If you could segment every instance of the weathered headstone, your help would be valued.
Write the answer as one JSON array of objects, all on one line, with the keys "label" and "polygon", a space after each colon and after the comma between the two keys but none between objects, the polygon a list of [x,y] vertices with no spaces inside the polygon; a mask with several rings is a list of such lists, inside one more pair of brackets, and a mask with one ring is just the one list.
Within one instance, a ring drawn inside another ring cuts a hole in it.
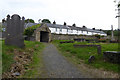
[{"label": "weathered headstone", "polygon": [[88,60],[89,63],[92,63],[95,59],[95,57],[94,56],[90,56]]},{"label": "weathered headstone", "polygon": [[19,47],[22,47],[20,48],[24,47],[24,40],[23,36],[24,26],[24,18],[23,16],[21,21],[21,17],[19,15],[15,14],[10,17],[10,15],[7,16],[7,21],[6,22],[7,24],[6,29],[6,33],[5,44],[7,45],[11,45]]},{"label": "weathered headstone", "polygon": [[116,51],[105,51],[104,53],[103,51],[104,60],[112,63],[119,63],[120,65],[120,52]]}]

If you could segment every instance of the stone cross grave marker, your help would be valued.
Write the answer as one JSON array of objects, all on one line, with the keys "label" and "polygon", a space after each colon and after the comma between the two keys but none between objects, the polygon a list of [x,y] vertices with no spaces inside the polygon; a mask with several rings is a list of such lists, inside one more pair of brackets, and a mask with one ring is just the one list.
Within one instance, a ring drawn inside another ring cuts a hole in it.
[{"label": "stone cross grave marker", "polygon": [[113,25],[111,25],[111,32],[112,30],[111,35],[111,41],[112,41],[116,40],[114,38],[113,28]]},{"label": "stone cross grave marker", "polygon": [[24,18],[23,16],[21,21],[21,17],[19,15],[15,14],[10,17],[10,15],[7,15],[7,23],[6,21],[7,24],[6,29],[6,33],[5,44],[7,45],[11,45],[19,47],[22,47],[20,48],[24,47],[24,40],[23,36],[24,26]]}]

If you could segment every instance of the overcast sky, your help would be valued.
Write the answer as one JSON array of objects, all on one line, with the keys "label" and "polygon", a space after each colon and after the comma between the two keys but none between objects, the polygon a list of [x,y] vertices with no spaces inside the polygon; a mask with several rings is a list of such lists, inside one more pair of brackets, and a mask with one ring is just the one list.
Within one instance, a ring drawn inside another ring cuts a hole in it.
[{"label": "overcast sky", "polygon": [[14,14],[20,14],[18,15],[23,16],[27,19],[28,18],[35,20],[38,24],[38,19],[49,19],[52,23],[55,20],[57,24],[63,24],[65,21],[67,24],[68,25],[72,25],[74,22],[76,25],[76,26],[80,27],[84,25],[89,28],[104,29],[111,29],[111,25],[113,25],[115,30],[116,29],[118,28],[118,20],[114,17],[117,15],[117,11],[115,11],[116,7],[114,2],[113,1],[115,0],[0,0],[0,20],[3,20],[1,19],[6,18],[7,14],[13,15]]}]

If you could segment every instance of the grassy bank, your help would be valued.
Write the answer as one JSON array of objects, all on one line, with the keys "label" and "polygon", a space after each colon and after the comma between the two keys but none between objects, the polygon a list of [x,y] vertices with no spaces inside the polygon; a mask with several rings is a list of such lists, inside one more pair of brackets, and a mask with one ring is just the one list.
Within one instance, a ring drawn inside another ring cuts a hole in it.
[{"label": "grassy bank", "polygon": [[[35,48],[34,46],[35,51],[33,53],[33,57],[32,61],[29,66],[29,70],[22,76],[20,77],[23,78],[40,78],[44,76],[43,74],[45,74],[44,63],[43,65],[42,55],[42,51],[45,46],[41,43],[36,43],[38,44],[38,48]],[[33,45],[31,44],[30,44],[31,46]]]},{"label": "grassy bank", "polygon": [[[75,57],[76,60],[80,60],[79,59],[83,61],[84,63],[94,67],[97,68],[101,68],[105,70],[116,72],[120,72],[118,66],[119,68],[119,65],[110,63],[108,62],[104,62],[103,58],[103,54],[99,55],[97,53],[97,48],[92,47],[80,48],[75,48],[74,49],[73,44],[94,44],[92,43],[82,42],[68,43],[60,44],[59,42],[62,40],[56,40],[52,42],[57,46],[60,51],[62,51],[63,55],[67,57],[71,57],[69,58],[74,60]],[[93,43],[95,44],[99,45],[98,44],[102,46],[102,52],[107,51],[118,51],[118,44],[116,43]],[[95,57],[95,61],[94,62],[90,64],[89,62],[88,64],[88,58],[92,55],[96,56]],[[77,63],[80,64],[80,62]]]},{"label": "grassy bank", "polygon": [[[37,68],[36,70],[37,67],[42,68],[43,66],[42,59],[40,58],[41,52],[44,47],[44,45],[42,43],[38,42],[27,41],[23,42],[25,43],[25,48],[21,48],[23,49],[13,46],[9,46],[4,44],[4,41],[2,41],[2,73],[9,71],[9,69],[12,63],[14,63],[14,58],[13,60],[14,54],[14,49],[16,49],[18,51],[23,52],[32,53],[32,59],[31,63],[27,66],[29,68],[26,72],[24,76],[23,75],[19,77],[23,77],[21,78],[25,77],[26,78],[32,77],[31,78],[35,76],[37,72]],[[41,75],[40,73],[39,76]],[[34,51],[31,51],[32,50]],[[41,71],[42,73],[42,70]]]},{"label": "grassy bank", "polygon": [[1,41],[2,45],[2,73],[3,73],[9,70],[11,64],[14,63],[13,57],[14,57],[13,49],[14,50],[15,49],[19,49],[17,47],[13,46],[8,46],[4,44],[4,41]]}]

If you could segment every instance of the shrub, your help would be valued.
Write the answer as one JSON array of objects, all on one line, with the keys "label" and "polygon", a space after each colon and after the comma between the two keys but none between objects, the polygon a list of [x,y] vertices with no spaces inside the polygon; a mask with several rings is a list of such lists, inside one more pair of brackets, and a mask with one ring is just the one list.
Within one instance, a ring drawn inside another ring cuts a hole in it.
[{"label": "shrub", "polygon": [[96,36],[99,40],[101,36],[97,34],[95,34],[95,38]]},{"label": "shrub", "polygon": [[107,42],[107,39],[99,39],[99,42]]},{"label": "shrub", "polygon": [[35,29],[41,26],[40,25],[40,24],[36,25],[35,25],[31,27],[26,28],[24,31],[24,35],[31,36],[33,35],[31,34],[33,34]]}]

